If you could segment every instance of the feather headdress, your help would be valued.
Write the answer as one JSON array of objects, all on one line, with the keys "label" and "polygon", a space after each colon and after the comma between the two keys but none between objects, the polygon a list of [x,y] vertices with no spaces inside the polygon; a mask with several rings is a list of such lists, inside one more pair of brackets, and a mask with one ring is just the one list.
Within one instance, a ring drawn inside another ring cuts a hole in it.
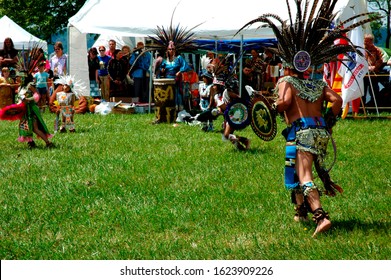
[{"label": "feather headdress", "polygon": [[191,52],[197,49],[197,45],[195,43],[195,38],[193,30],[201,24],[201,23],[197,25],[190,29],[183,27],[179,24],[176,26],[173,25],[173,19],[176,8],[175,7],[171,17],[170,27],[166,28],[162,26],[158,26],[154,32],[156,36],[149,36],[153,43],[146,45],[148,49],[153,50],[159,50],[164,54],[170,44],[175,48],[176,52],[180,53],[183,52]]},{"label": "feather headdress", "polygon": [[56,84],[61,85],[68,85],[71,89],[73,93],[75,93],[76,96],[80,96],[84,95],[85,89],[86,91],[86,86],[83,84],[85,83],[80,80],[78,80],[76,81],[74,76],[68,75],[63,75],[65,76],[61,76],[53,82]]},{"label": "feather headdress", "polygon": [[[286,0],[289,17],[289,22],[282,20],[277,14],[265,14],[245,24],[237,33],[257,22],[266,23],[271,27],[278,41],[278,48],[270,48],[271,51],[281,57],[284,61],[285,66],[295,69],[300,72],[304,71],[311,65],[321,65],[328,62],[339,60],[338,55],[352,52],[356,52],[362,56],[358,46],[353,45],[352,43],[345,35],[348,31],[372,21],[381,18],[377,13],[370,13],[360,14],[352,17],[332,28],[331,27],[338,14],[333,11],[338,0],[327,0],[321,1],[317,0],[311,1],[294,0],[297,12],[294,19],[292,15],[289,0]],[[344,45],[338,45],[334,44],[335,40],[342,39],[348,40],[348,44]],[[363,19],[349,26],[346,24],[358,18],[371,16],[370,18]],[[311,8],[309,2],[313,2]]]},{"label": "feather headdress", "polygon": [[205,55],[204,55],[200,57],[200,64],[202,69],[207,69],[207,67],[211,62],[212,60],[208,57]]},{"label": "feather headdress", "polygon": [[20,73],[25,73],[25,77],[31,75],[34,70],[37,66],[38,63],[42,57],[42,43],[38,42],[34,42],[31,47],[32,48],[24,49],[18,53],[18,59],[16,65],[16,70]]},{"label": "feather headdress", "polygon": [[235,58],[234,54],[230,53],[228,53],[228,54],[216,63],[213,68],[213,73],[215,77],[214,83],[222,85],[233,90],[238,90],[239,85],[236,73],[237,66],[240,61],[240,57],[235,59]]}]

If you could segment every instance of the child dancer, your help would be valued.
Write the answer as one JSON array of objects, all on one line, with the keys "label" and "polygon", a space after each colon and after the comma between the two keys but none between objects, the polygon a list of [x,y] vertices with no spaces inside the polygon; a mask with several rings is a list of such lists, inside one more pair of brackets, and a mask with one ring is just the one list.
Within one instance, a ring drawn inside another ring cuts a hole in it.
[{"label": "child dancer", "polygon": [[[71,133],[76,132],[74,121],[75,108],[75,103],[78,98],[73,91],[73,82],[71,76],[64,76],[57,79],[54,83],[62,86],[62,90],[55,92],[53,97],[57,102],[58,104],[56,112],[57,116],[57,120],[61,115],[61,122],[60,133],[65,133],[67,128]],[[54,129],[57,130],[58,126]]]},{"label": "child dancer", "polygon": [[40,138],[45,141],[47,148],[53,148],[54,144],[48,140],[53,136],[49,132],[45,123],[41,115],[39,108],[36,103],[40,97],[39,96],[33,83],[32,84],[33,78],[29,73],[26,78],[24,73],[20,73],[21,79],[21,85],[18,90],[18,98],[25,106],[25,112],[20,121],[19,128],[19,136],[18,141],[23,142],[27,142],[29,148],[31,149],[36,147],[36,144],[33,139],[33,133],[35,133],[39,139]]}]

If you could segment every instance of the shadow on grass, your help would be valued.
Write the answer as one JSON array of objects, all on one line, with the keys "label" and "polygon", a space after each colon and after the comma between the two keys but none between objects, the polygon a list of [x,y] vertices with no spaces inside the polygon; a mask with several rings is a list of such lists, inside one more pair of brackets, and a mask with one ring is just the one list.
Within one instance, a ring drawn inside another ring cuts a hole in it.
[{"label": "shadow on grass", "polygon": [[337,229],[341,229],[347,231],[347,232],[356,231],[371,232],[388,234],[390,227],[391,229],[391,223],[389,222],[377,221],[370,222],[366,222],[359,220],[355,219],[351,219],[353,220],[339,221],[332,221],[334,230]]}]

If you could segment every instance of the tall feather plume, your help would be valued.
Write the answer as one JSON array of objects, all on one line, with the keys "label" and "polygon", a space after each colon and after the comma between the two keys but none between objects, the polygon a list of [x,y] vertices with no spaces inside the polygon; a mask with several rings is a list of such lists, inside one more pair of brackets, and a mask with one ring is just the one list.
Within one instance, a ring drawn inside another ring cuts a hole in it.
[{"label": "tall feather plume", "polygon": [[228,59],[230,56],[230,54],[227,54],[225,57],[220,60],[215,64],[213,72],[216,77],[218,76],[223,77],[225,78],[223,79],[227,79],[229,75]]},{"label": "tall feather plume", "polygon": [[27,73],[28,75],[32,73],[36,67],[38,62],[38,57],[41,55],[40,50],[42,48],[43,44],[42,42],[33,42],[29,48],[25,49],[24,49],[18,53],[18,60],[16,64],[16,67],[17,71]]},{"label": "tall feather plume", "polygon": [[203,22],[189,29],[183,27],[179,24],[175,26],[173,24],[173,18],[178,4],[174,9],[171,18],[170,25],[167,27],[161,26],[157,26],[154,32],[156,35],[148,37],[152,40],[152,43],[145,46],[150,50],[159,50],[163,53],[165,52],[170,41],[174,41],[175,48],[178,53],[185,52],[190,52],[195,51],[198,47],[195,42],[195,36],[193,30],[202,24]]},{"label": "tall feather plume", "polygon": [[[353,45],[349,39],[349,45],[334,46],[335,39],[347,39],[345,33],[374,20],[381,18],[380,14],[374,13],[365,13],[353,16],[340,24],[333,29],[331,27],[338,14],[333,12],[338,0],[325,0],[321,1],[317,0],[311,1],[293,0],[296,6],[297,13],[294,17],[291,12],[290,1],[286,0],[289,18],[289,24],[282,20],[278,15],[267,13],[245,24],[237,33],[253,24],[260,22],[267,23],[274,33],[278,42],[278,48],[271,51],[278,55],[291,67],[293,66],[293,58],[298,51],[305,50],[310,54],[312,65],[321,65],[330,61],[337,61],[340,54],[346,54],[349,52],[356,52],[361,54],[359,47]],[[347,27],[342,26],[360,17],[368,17],[357,22]]]}]

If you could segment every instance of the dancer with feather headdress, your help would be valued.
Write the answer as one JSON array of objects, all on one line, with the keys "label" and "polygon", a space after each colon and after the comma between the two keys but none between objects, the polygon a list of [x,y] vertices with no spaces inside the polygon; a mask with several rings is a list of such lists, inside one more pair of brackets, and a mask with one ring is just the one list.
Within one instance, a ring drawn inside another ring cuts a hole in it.
[{"label": "dancer with feather headdress", "polygon": [[[66,132],[66,128],[72,133],[76,132],[75,127],[74,119],[75,109],[75,104],[77,100],[79,100],[82,95],[82,93],[85,89],[81,81],[76,81],[74,77],[70,75],[61,76],[54,82],[58,87],[51,97],[49,103],[53,104],[54,110],[52,110],[56,112],[55,129],[54,129],[56,133],[58,129],[62,133]],[[59,128],[60,116],[61,118],[61,125]]]},{"label": "dancer with feather headdress", "polygon": [[[193,70],[191,68],[181,54],[184,52],[191,52],[196,50],[197,46],[194,42],[195,38],[192,30],[198,26],[198,25],[190,29],[184,28],[179,25],[175,26],[173,24],[173,17],[175,12],[175,8],[171,18],[170,26],[166,28],[158,26],[155,32],[155,36],[149,36],[153,43],[147,45],[148,51],[158,51],[162,54],[165,54],[157,71],[159,74],[158,79],[171,79],[175,82],[174,89],[174,104],[172,104],[175,111],[182,111],[184,107],[183,98],[180,88],[182,73]],[[164,113],[164,110],[170,111],[170,104],[167,106],[161,107],[157,106],[157,118],[154,122],[155,124],[166,121]],[[155,92],[155,103],[161,103],[156,101],[156,96],[160,100],[163,94],[165,98],[171,94],[163,93],[161,96]]]},{"label": "dancer with feather headdress", "polygon": [[39,46],[34,46],[30,52],[30,50],[22,51],[19,56],[16,68],[18,69],[17,76],[19,76],[21,81],[17,97],[19,101],[17,104],[13,104],[2,109],[0,113],[0,119],[11,120],[20,119],[19,128],[19,134],[18,141],[23,142],[27,142],[29,148],[35,148],[36,144],[33,139],[33,135],[34,133],[46,143],[46,147],[50,148],[55,147],[53,143],[48,140],[52,137],[41,115],[40,110],[37,104],[39,100],[39,95],[37,92],[36,86],[33,80],[32,72],[34,71],[37,62],[34,58],[39,49]]},{"label": "dancer with feather headdress", "polygon": [[214,66],[213,80],[212,87],[210,90],[210,102],[206,110],[193,117],[188,117],[183,120],[189,123],[196,121],[201,122],[205,131],[209,131],[209,127],[204,125],[211,124],[213,129],[213,121],[217,119],[220,114],[224,116],[223,134],[222,137],[223,141],[228,141],[232,143],[237,150],[244,151],[250,149],[250,139],[234,134],[236,130],[244,129],[246,127],[250,124],[250,117],[248,111],[248,104],[250,100],[250,96],[247,92],[243,92],[241,97],[239,93],[239,82],[234,72],[235,66],[238,61],[234,62],[231,61],[233,55],[229,54],[227,56],[217,62]]},{"label": "dancer with feather headdress", "polygon": [[[345,33],[372,20],[379,18],[376,14],[370,19],[364,19],[347,27],[348,22],[368,14],[357,15],[340,24],[333,29],[330,28],[337,15],[333,11],[338,0],[313,1],[311,8],[310,1],[294,0],[297,12],[296,17],[292,16],[289,0],[286,0],[289,16],[288,22],[282,20],[278,15],[270,14],[265,14],[249,22],[240,29],[241,30],[257,22],[267,23],[273,30],[278,42],[278,47],[270,50],[284,60],[285,76],[277,82],[275,92],[278,96],[276,107],[278,112],[283,112],[288,126],[283,133],[287,140],[286,149],[285,186],[292,194],[292,201],[295,205],[296,214],[294,218],[297,222],[307,220],[307,211],[313,213],[313,219],[317,226],[313,235],[326,231],[332,226],[329,216],[321,206],[319,188],[315,185],[312,170],[313,162],[326,190],[326,194],[334,196],[337,192],[342,192],[341,188],[331,181],[327,170],[322,165],[328,142],[331,137],[332,128],[341,109],[342,103],[342,98],[326,85],[323,81],[304,80],[304,72],[311,66],[315,66],[332,61],[339,60],[338,55],[353,52],[362,55],[361,51],[350,42],[345,45],[335,45],[334,41],[338,39],[346,39]],[[322,112],[325,102],[333,104],[323,116]]]}]

